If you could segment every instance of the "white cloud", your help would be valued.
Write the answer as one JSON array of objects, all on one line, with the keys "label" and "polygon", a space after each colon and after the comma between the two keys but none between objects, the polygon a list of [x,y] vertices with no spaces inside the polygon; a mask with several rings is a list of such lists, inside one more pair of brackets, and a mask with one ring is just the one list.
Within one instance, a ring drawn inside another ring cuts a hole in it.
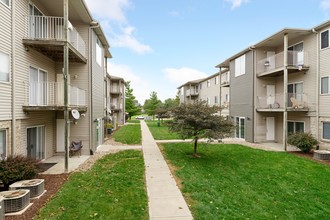
[{"label": "white cloud", "polygon": [[330,7],[330,0],[322,0],[320,3],[320,8],[321,6],[322,10],[328,10]]},{"label": "white cloud", "polygon": [[201,72],[197,70],[186,67],[183,67],[179,69],[171,68],[166,68],[162,70],[165,75],[165,78],[169,80],[171,82],[177,84],[177,86],[179,86],[189,81],[200,79],[204,78],[208,76],[206,73]]},{"label": "white cloud", "polygon": [[225,1],[230,3],[232,5],[231,8],[232,9],[234,9],[240,7],[243,3],[247,3],[249,1],[247,0],[225,0]]},{"label": "white cloud", "polygon": [[125,11],[133,6],[131,0],[85,0],[94,17],[100,20],[103,29],[108,36],[109,42],[112,47],[116,47],[127,48],[136,53],[141,54],[152,52],[152,48],[150,46],[140,42],[135,35],[135,28],[129,24],[129,22],[126,17]]},{"label": "white cloud", "polygon": [[121,77],[122,78],[126,81],[130,81],[131,88],[133,89],[133,95],[136,97],[140,104],[144,104],[144,100],[149,98],[150,93],[151,91],[147,92],[150,87],[150,86],[146,80],[141,79],[138,75],[134,73],[130,67],[122,64],[116,64],[112,62],[108,61],[108,66],[109,74],[113,76]]}]

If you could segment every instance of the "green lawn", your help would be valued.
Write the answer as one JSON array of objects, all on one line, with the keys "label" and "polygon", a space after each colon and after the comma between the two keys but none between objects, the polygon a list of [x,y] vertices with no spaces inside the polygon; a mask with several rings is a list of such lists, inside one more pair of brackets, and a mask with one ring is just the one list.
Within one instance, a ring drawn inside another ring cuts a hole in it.
[{"label": "green lawn", "polygon": [[127,125],[120,127],[120,129],[114,132],[113,136],[112,136],[116,142],[120,142],[126,144],[141,144],[142,140],[141,129],[140,124],[127,124]]},{"label": "green lawn", "polygon": [[170,133],[168,129],[168,127],[165,121],[161,123],[160,122],[160,127],[158,127],[157,122],[158,121],[148,121],[146,122],[148,126],[150,131],[152,134],[155,140],[169,140],[182,139],[178,134],[174,133]]},{"label": "green lawn", "polygon": [[89,171],[76,173],[72,174],[67,182],[63,186],[55,198],[50,201],[40,212],[37,219],[129,219],[148,219],[147,195],[146,195],[144,179],[144,165],[142,153],[139,151],[134,151],[130,150],[108,155],[97,161]]},{"label": "green lawn", "polygon": [[141,120],[137,119],[132,119],[130,120],[125,121],[128,123],[135,123],[139,124]]},{"label": "green lawn", "polygon": [[330,213],[330,166],[321,164],[286,153],[267,152],[238,145],[200,145],[198,151],[201,157],[196,159],[192,158],[193,147],[191,143],[163,144],[165,156],[177,169],[176,174],[182,182],[183,192],[188,199],[194,218],[207,220],[212,219],[329,219]]}]

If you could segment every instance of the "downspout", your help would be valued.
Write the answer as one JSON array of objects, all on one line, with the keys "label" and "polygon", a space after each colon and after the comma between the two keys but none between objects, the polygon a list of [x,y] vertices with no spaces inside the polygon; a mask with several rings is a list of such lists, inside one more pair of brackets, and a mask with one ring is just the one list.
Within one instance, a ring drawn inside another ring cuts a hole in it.
[{"label": "downspout", "polygon": [[253,67],[252,74],[253,72],[252,86],[253,90],[252,101],[253,105],[252,120],[253,120],[252,123],[253,128],[252,129],[252,139],[254,144],[255,142],[255,137],[256,121],[256,117],[255,119],[256,113],[256,105],[255,101],[256,91],[256,71],[256,54],[255,49],[254,47],[250,47],[250,49],[252,52],[253,64],[252,69]]},{"label": "downspout", "polygon": [[312,32],[316,34],[317,38],[316,42],[317,46],[317,50],[316,59],[317,59],[316,66],[316,124],[317,126],[316,131],[316,135],[315,133],[318,143],[320,139],[319,134],[319,103],[320,95],[319,97],[320,89],[320,53],[319,55],[320,51],[319,44],[320,46],[319,39],[319,32],[314,29],[312,29]]},{"label": "downspout", "polygon": [[284,74],[283,97],[284,103],[283,122],[283,145],[284,151],[287,151],[287,117],[288,111],[287,113],[288,101],[288,93],[287,95],[288,90],[287,86],[288,80],[288,71],[287,67],[288,53],[288,33],[284,34]]},{"label": "downspout", "polygon": [[220,109],[219,113],[220,111],[220,115],[221,117],[222,109],[221,105],[222,101],[222,91],[221,82],[222,84],[221,79],[221,67],[219,67],[219,89],[220,87],[219,94],[219,108],[220,106],[219,110]]},{"label": "downspout", "polygon": [[88,42],[89,40],[88,47],[88,52],[89,56],[88,58],[88,62],[90,69],[88,76],[89,78],[88,88],[89,92],[89,99],[88,97],[89,107],[89,146],[90,152],[92,155],[93,143],[93,128],[92,109],[92,69],[92,54],[91,50],[92,46],[92,28],[94,27],[89,27],[89,37]]},{"label": "downspout", "polygon": [[16,55],[15,48],[15,35],[16,37],[15,30],[15,26],[16,28],[15,21],[15,1],[11,1],[11,6],[12,10],[11,19],[12,24],[11,29],[11,52],[12,50],[11,57],[11,67],[12,87],[12,122],[11,141],[12,141],[11,148],[11,155],[15,155],[16,137],[16,105],[15,107],[16,101],[16,92],[15,85],[16,87],[15,66],[16,61],[15,58],[16,58],[15,53]]}]

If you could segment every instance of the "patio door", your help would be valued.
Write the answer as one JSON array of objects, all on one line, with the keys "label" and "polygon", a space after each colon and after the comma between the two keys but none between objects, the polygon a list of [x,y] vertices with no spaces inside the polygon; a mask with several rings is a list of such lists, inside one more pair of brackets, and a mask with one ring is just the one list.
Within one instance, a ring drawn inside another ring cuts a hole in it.
[{"label": "patio door", "polygon": [[275,118],[273,117],[267,117],[266,120],[266,139],[267,141],[271,141],[275,140]]},{"label": "patio door", "polygon": [[273,108],[273,106],[275,102],[275,85],[267,85],[266,88],[267,92],[266,90],[267,96],[267,105],[269,108]]},{"label": "patio door", "polygon": [[302,103],[303,99],[303,83],[291,83],[293,84],[288,84],[288,107],[292,107],[292,103],[291,99],[292,97],[297,101],[300,103]]},{"label": "patio door", "polygon": [[304,63],[304,54],[303,49],[304,51],[303,42],[302,42],[288,48],[288,65],[296,66],[305,64]]},{"label": "patio door", "polygon": [[267,56],[267,60],[269,65],[267,67],[268,72],[270,70],[276,69],[275,68],[275,51],[267,51],[266,56]]},{"label": "patio door", "polygon": [[33,67],[30,67],[29,80],[29,104],[32,105],[46,105],[47,103],[47,72],[44,71]]},{"label": "patio door", "polygon": [[28,128],[27,131],[27,154],[28,156],[36,159],[39,160],[45,159],[45,126],[39,126],[37,127]]},{"label": "patio door", "polygon": [[45,19],[42,19],[43,14],[35,5],[30,3],[29,6],[29,36],[32,38],[42,38],[46,33],[46,29],[47,31],[46,24],[47,26]]},{"label": "patio door", "polygon": [[235,137],[237,138],[244,139],[245,137],[245,118],[243,117],[236,117],[235,126],[236,124],[236,133]]}]

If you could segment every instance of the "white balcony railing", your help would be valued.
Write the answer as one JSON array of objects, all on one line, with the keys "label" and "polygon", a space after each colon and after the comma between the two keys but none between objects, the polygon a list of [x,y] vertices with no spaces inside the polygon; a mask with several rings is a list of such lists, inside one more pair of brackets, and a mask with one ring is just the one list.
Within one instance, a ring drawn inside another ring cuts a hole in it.
[{"label": "white balcony railing", "polygon": [[[28,34],[27,38],[31,39],[46,40],[53,40],[64,41],[64,17],[38,16],[28,16]],[[68,30],[69,28],[69,43],[84,56],[86,56],[86,45],[84,41],[76,29],[72,25],[69,21]]]},{"label": "white balcony railing", "polygon": [[115,110],[119,110],[117,109],[122,110],[123,108],[123,104],[110,103],[112,104],[109,105],[111,105],[111,109]]},{"label": "white balcony railing", "polygon": [[[284,52],[280,52],[280,53],[274,55],[260,60],[257,63],[257,74],[258,74],[274,70],[279,68],[284,67]],[[288,51],[288,66],[292,66],[300,68],[299,67],[299,66],[303,67],[304,66],[308,66],[308,53],[303,51]]]},{"label": "white balcony railing", "polygon": [[197,95],[199,94],[198,91],[197,91],[194,89],[188,89],[186,92],[186,96]]},{"label": "white balcony railing", "polygon": [[[256,106],[257,104],[257,108],[262,109],[284,109],[284,97],[283,93],[281,94],[275,94],[275,96],[258,96]],[[308,108],[308,98],[307,94],[301,93],[288,93],[288,108],[297,108],[301,109]]]},{"label": "white balcony railing", "polygon": [[[33,82],[31,83],[26,83],[25,86],[26,95],[25,104],[27,106],[64,106],[64,84],[57,82],[45,82],[37,83]],[[69,106],[86,106],[86,91],[84,90],[70,85],[68,89],[68,102]]]}]

